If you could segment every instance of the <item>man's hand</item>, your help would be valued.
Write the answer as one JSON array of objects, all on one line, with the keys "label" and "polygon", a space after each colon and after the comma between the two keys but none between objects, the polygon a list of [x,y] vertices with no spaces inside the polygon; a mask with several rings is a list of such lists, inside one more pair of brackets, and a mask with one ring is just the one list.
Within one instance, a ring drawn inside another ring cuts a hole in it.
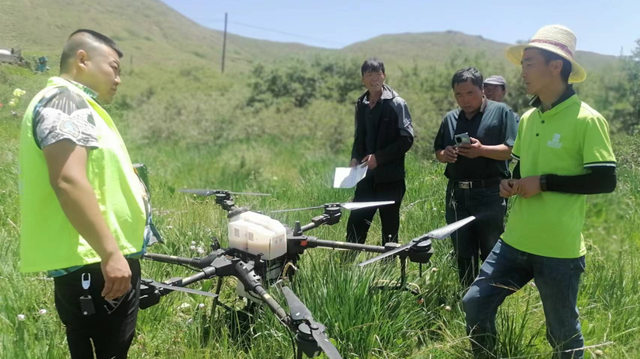
[{"label": "man's hand", "polygon": [[518,195],[524,198],[529,198],[538,194],[541,192],[540,183],[540,176],[529,176],[531,177],[526,177],[519,180]]},{"label": "man's hand", "polygon": [[444,162],[451,163],[455,163],[457,160],[458,153],[456,148],[453,146],[447,146],[445,149],[440,152],[441,158]]},{"label": "man's hand", "polygon": [[349,166],[350,167],[355,167],[359,164],[358,163],[357,159],[353,158],[354,159],[351,159]]},{"label": "man's hand", "polygon": [[374,154],[371,154],[367,156],[366,156],[364,161],[363,159],[363,163],[366,163],[368,168],[372,170],[376,168],[378,164],[376,158]]},{"label": "man's hand", "polygon": [[500,196],[504,198],[508,198],[518,194],[519,187],[519,183],[517,179],[506,179],[501,181],[500,186]]},{"label": "man's hand", "polygon": [[475,138],[470,137],[471,144],[461,144],[458,148],[458,154],[470,158],[482,157],[483,146],[481,142]]},{"label": "man's hand", "polygon": [[106,300],[112,300],[120,297],[128,292],[131,286],[131,278],[132,274],[129,265],[127,261],[120,251],[112,255],[102,258],[101,267],[105,283],[104,289],[101,294]]}]

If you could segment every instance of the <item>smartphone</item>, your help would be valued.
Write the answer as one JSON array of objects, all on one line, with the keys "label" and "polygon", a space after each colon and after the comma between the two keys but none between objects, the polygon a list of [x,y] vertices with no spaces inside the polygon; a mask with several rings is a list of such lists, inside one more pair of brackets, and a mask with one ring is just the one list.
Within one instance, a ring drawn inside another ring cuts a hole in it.
[{"label": "smartphone", "polygon": [[458,147],[463,144],[471,144],[470,137],[467,132],[463,133],[454,135],[455,146]]}]

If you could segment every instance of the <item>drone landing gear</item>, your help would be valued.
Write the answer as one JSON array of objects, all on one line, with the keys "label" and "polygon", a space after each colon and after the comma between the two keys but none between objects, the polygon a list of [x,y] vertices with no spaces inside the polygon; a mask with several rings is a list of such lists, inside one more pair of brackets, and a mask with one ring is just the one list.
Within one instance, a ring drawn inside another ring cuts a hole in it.
[{"label": "drone landing gear", "polygon": [[[417,284],[411,283],[407,283],[406,276],[406,256],[400,258],[401,266],[401,270],[400,281],[377,280],[375,285],[370,286],[370,289],[377,290],[394,290],[405,291],[410,293],[420,298],[421,294],[420,288]],[[422,266],[422,264],[419,265]]]},{"label": "drone landing gear", "polygon": [[[219,335],[219,322],[227,323],[226,327],[231,337],[239,346],[248,350],[251,346],[251,341],[253,337],[252,328],[256,313],[257,305],[250,300],[243,309],[234,308],[220,301],[219,297],[215,297],[212,302],[209,313],[208,320],[203,323],[202,342],[204,347],[214,340],[215,337]],[[224,285],[224,277],[218,277],[216,282],[215,293],[219,295]],[[218,310],[219,306],[222,310]]]},{"label": "drone landing gear", "polygon": [[398,256],[400,260],[400,281],[391,281],[381,280],[377,281],[375,285],[371,286],[371,289],[382,290],[395,290],[406,291],[418,297],[418,301],[422,300],[420,287],[413,283],[407,283],[407,278],[406,270],[407,258],[413,262],[419,263],[419,277],[422,277],[422,265],[429,262],[434,251],[431,245],[431,241],[427,240],[422,242],[417,245],[410,248],[406,251],[400,253]]}]

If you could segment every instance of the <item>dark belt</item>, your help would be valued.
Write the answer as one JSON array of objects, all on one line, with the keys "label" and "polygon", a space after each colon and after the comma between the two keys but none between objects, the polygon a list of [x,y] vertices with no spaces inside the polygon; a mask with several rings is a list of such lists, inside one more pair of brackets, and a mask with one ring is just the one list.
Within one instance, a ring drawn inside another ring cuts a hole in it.
[{"label": "dark belt", "polygon": [[453,186],[459,188],[464,189],[481,188],[494,186],[500,184],[502,178],[491,178],[493,179],[477,180],[452,180]]}]

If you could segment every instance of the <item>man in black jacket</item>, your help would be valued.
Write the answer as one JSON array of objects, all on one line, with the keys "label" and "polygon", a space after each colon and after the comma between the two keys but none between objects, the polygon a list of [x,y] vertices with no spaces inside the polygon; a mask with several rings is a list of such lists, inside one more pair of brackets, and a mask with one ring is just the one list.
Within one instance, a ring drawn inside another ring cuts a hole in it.
[{"label": "man in black jacket", "polygon": [[[354,202],[377,201],[395,201],[395,204],[379,207],[382,226],[382,243],[389,241],[397,241],[399,226],[399,213],[401,202],[405,192],[405,178],[404,163],[405,154],[413,145],[413,134],[412,121],[406,102],[392,89],[384,84],[385,76],[384,63],[375,58],[370,58],[364,62],[361,68],[362,81],[367,90],[357,101],[355,112],[355,133],[350,166],[354,167],[361,163],[366,163],[368,168],[367,176],[357,184]],[[352,212],[347,225],[347,241],[352,242],[364,243],[372,220],[378,208],[367,208]]]}]

